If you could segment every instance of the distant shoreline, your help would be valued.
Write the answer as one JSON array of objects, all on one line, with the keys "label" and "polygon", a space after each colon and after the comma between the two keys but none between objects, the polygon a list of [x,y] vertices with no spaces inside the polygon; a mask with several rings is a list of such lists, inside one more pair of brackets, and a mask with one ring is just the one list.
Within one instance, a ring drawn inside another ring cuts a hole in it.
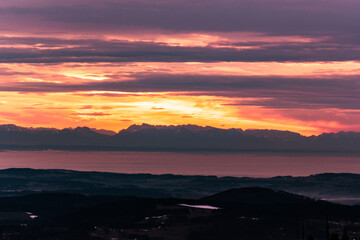
[{"label": "distant shoreline", "polygon": [[43,168],[21,168],[17,167],[11,168],[0,168],[0,175],[7,171],[34,171],[51,172],[74,173],[87,174],[85,173],[94,174],[117,175],[140,176],[146,176],[161,177],[168,176],[184,178],[198,177],[203,178],[229,179],[255,179],[253,180],[260,179],[295,178],[307,178],[316,176],[327,175],[341,176],[342,175],[352,175],[360,177],[360,173],[338,172],[325,172],[313,174],[310,174],[302,176],[282,175],[275,176],[271,177],[253,177],[245,176],[241,177],[233,176],[226,176],[208,175],[194,174],[190,175],[184,174],[178,174],[168,173],[164,174],[142,173],[133,173],[100,171],[91,171],[81,170],[65,169]]},{"label": "distant shoreline", "polygon": [[46,151],[50,150],[61,151],[73,151],[77,152],[100,151],[129,152],[160,152],[199,153],[262,153],[309,153],[332,154],[336,153],[341,154],[360,154],[360,150],[345,151],[343,150],[298,150],[286,149],[282,150],[270,149],[259,150],[253,149],[242,150],[232,149],[216,149],[212,148],[206,149],[201,149],[171,148],[135,147],[128,147],[106,146],[93,146],[89,145],[79,146],[70,145],[66,146],[40,145],[29,146],[11,145],[0,145],[0,152],[5,151]]}]

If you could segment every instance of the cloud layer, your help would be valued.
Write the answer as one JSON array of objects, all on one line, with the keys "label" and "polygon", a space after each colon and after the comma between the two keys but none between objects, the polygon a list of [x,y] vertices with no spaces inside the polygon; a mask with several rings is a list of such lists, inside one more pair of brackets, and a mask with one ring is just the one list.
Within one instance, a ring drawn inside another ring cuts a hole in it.
[{"label": "cloud layer", "polygon": [[311,42],[298,42],[298,39],[291,40],[290,36],[287,42],[271,42],[267,41],[265,36],[263,42],[214,42],[210,45],[201,47],[187,46],[169,46],[165,38],[163,42],[131,41],[88,39],[77,39],[69,40],[57,38],[9,37],[2,37],[0,41],[6,47],[0,47],[0,63],[51,63],[74,62],[218,62],[223,61],[232,62],[236,61],[245,62],[264,62],[271,61],[284,62],[288,61],[299,62],[330,61],[355,61],[360,60],[360,47],[357,41],[352,42],[352,39],[333,38]]},{"label": "cloud layer", "polygon": [[0,4],[0,122],[29,126],[40,125],[61,127],[81,125],[102,128],[108,126],[115,131],[135,123],[149,122],[153,124],[179,124],[186,123],[224,127],[288,129],[306,134],[345,130],[360,131],[360,58],[360,2],[356,0],[319,0],[313,1],[285,0],[253,0],[235,1],[201,0],[196,2],[187,0],[156,0],[151,2],[143,0],[86,0],[57,2],[42,0],[3,0]]}]

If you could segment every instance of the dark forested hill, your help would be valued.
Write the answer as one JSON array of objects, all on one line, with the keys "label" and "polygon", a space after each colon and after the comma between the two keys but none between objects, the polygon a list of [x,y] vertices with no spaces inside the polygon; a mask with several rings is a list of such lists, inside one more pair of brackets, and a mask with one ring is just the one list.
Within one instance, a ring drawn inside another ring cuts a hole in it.
[{"label": "dark forested hill", "polygon": [[139,239],[156,240],[160,239],[219,240],[225,239],[264,240],[276,239],[281,240],[310,239],[326,239],[327,235],[342,235],[343,239],[356,239],[360,236],[358,220],[360,210],[359,206],[347,206],[315,200],[292,194],[263,188],[236,188],[200,199],[158,198],[149,198],[110,196],[88,196],[79,194],[61,193],[47,193],[13,197],[0,197],[0,230],[4,239],[13,240],[62,240]]},{"label": "dark forested hill", "polygon": [[285,191],[302,195],[318,199],[325,199],[347,203],[353,203],[360,202],[360,174],[332,174],[332,173],[313,175],[305,177],[290,177],[290,176],[267,178],[247,178],[204,176],[187,176],[167,174],[163,175],[139,174],[127,174],[96,172],[85,172],[65,170],[45,170],[23,169],[7,169],[5,170],[0,170],[0,196],[12,196],[43,192],[60,192],[75,193],[91,195],[108,195],[127,196],[150,197],[167,197],[198,198],[208,196],[228,189],[244,187],[264,187],[280,191]]}]

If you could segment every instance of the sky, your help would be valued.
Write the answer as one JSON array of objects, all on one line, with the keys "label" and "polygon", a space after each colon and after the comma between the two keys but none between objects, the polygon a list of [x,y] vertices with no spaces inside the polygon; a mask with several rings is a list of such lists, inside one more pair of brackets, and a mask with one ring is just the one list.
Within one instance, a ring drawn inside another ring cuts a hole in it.
[{"label": "sky", "polygon": [[151,0],[0,0],[0,124],[14,124],[27,127],[54,127],[59,128],[83,126],[119,131],[133,124],[143,123],[165,125],[193,124],[223,128],[262,129],[288,130],[308,135],[342,131],[360,131],[360,0],[258,0]]}]

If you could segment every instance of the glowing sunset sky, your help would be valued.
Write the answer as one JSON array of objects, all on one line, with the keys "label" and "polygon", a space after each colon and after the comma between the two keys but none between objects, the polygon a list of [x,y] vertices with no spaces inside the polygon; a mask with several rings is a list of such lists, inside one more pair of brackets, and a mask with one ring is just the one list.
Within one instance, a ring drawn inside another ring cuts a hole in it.
[{"label": "glowing sunset sky", "polygon": [[13,124],[31,127],[54,127],[58,128],[82,126],[110,129],[117,131],[133,124],[189,124],[206,125],[223,128],[249,128],[289,130],[308,135],[325,132],[360,131],[360,0],[317,0],[313,1],[295,0],[151,0],[64,0],[60,1],[38,0],[0,0],[0,124]]}]

